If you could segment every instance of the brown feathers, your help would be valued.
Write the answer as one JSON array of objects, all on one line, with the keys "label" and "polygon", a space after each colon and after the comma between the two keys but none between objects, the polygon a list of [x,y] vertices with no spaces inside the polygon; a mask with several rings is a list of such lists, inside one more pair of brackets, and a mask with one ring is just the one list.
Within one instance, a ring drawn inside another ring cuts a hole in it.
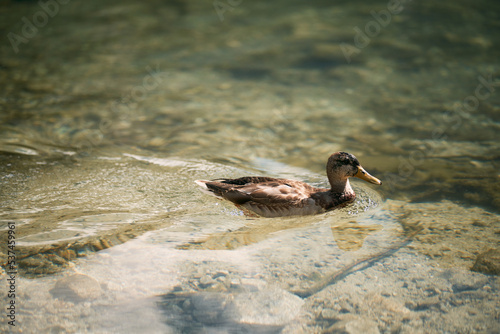
[{"label": "brown feathers", "polygon": [[360,165],[358,161],[353,155],[343,152],[338,152],[331,155],[327,164],[327,175],[332,189],[316,188],[300,181],[266,177],[253,176],[234,179],[218,179],[211,181],[199,180],[195,182],[212,194],[256,213],[261,216],[270,217],[317,214],[343,206],[354,200],[355,194],[350,186],[348,178],[352,176],[358,177],[375,184],[382,184],[379,180],[367,173]]}]

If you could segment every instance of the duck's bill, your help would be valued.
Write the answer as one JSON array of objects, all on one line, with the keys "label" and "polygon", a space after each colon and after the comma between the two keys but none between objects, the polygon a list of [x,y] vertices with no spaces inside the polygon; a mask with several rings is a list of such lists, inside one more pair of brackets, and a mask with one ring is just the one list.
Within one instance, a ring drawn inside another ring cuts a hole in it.
[{"label": "duck's bill", "polygon": [[367,172],[360,166],[358,167],[358,171],[354,176],[371,183],[379,185],[383,183],[378,179],[374,177]]}]

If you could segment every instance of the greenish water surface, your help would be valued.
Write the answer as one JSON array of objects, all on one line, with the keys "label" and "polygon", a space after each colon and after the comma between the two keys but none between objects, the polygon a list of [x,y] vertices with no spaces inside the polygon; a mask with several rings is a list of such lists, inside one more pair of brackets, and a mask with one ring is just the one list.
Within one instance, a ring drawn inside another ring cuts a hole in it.
[{"label": "greenish water surface", "polygon": [[[3,319],[1,330],[16,332],[158,332],[179,333],[216,332],[308,333],[335,332],[471,332],[494,333],[498,328],[500,310],[498,274],[471,271],[478,257],[490,249],[499,252],[500,170],[500,5],[492,1],[300,1],[107,1],[6,1],[0,1],[0,174],[2,290],[8,291],[8,230],[15,224],[17,279],[16,328]],[[254,175],[294,178],[326,187],[324,169],[328,156],[335,151],[350,151],[371,174],[383,180],[382,187],[353,182],[358,197],[354,206],[317,216],[265,219],[245,216],[236,208],[199,192],[193,180]],[[304,298],[299,292],[340,273],[345,273],[319,291]],[[393,247],[397,251],[348,272],[351,265],[376,256]],[[140,304],[139,321],[126,316]]]}]

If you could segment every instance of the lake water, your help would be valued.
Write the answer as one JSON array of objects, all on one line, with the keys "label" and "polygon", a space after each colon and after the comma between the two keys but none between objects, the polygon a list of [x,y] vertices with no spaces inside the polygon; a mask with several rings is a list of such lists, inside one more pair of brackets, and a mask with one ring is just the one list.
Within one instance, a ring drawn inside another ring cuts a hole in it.
[{"label": "lake water", "polygon": [[[2,303],[1,332],[22,333],[498,333],[500,326],[500,181],[500,25],[500,3],[489,1],[310,1],[253,2],[241,0],[106,1],[8,1],[0,1],[0,84],[0,245]],[[193,180],[259,175],[297,179],[319,186],[327,186],[324,168],[329,154],[343,150],[355,155],[368,172],[384,181],[381,187],[353,180],[357,201],[344,209],[310,217],[262,218],[245,216],[238,208],[200,192]]]}]

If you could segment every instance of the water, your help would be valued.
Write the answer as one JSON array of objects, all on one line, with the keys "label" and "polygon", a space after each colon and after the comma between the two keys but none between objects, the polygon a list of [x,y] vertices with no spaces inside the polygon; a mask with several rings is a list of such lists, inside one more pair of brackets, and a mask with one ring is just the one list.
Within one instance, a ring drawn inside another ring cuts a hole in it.
[{"label": "water", "polygon": [[[352,1],[347,3],[283,1],[270,3],[226,2],[215,10],[212,2],[178,1],[57,3],[48,9],[33,1],[7,1],[0,9],[0,29],[5,37],[0,47],[0,197],[1,259],[5,307],[15,300],[15,328],[4,315],[1,331],[24,332],[312,333],[329,332],[496,332],[499,327],[499,277],[475,266],[478,257],[489,249],[498,249],[500,224],[499,147],[499,5],[486,1],[409,2],[396,9],[383,2]],[[193,180],[258,175],[299,179],[318,186],[327,186],[323,168],[330,153],[341,150],[355,154],[367,171],[384,181],[380,187],[354,181],[357,203],[345,209],[316,216],[265,219],[245,216],[237,208],[199,192]],[[15,229],[15,299],[8,296],[8,230]]]}]

